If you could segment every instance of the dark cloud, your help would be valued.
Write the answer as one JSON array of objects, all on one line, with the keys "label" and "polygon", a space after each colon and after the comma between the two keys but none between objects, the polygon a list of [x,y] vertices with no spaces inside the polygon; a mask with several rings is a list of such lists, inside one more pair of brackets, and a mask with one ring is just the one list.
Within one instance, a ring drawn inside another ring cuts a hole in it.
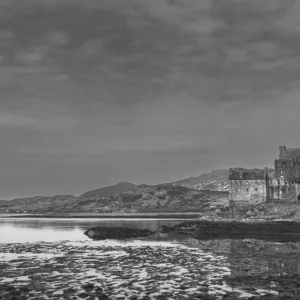
[{"label": "dark cloud", "polygon": [[210,169],[239,164],[261,166],[272,162],[278,144],[289,144],[298,139],[299,83],[299,4],[295,1],[266,0],[259,2],[252,0],[187,0],[8,0],[0,0],[0,130],[2,141],[0,153],[0,172],[2,197],[26,194],[80,193],[90,188],[123,180],[142,182],[168,181],[197,174]]}]

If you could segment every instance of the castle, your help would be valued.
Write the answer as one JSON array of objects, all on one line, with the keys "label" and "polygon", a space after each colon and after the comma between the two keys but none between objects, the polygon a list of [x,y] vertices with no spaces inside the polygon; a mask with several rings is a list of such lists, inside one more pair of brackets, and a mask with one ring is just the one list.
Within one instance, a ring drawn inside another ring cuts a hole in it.
[{"label": "castle", "polygon": [[252,204],[271,201],[278,201],[294,203],[300,203],[300,148],[286,148],[286,146],[279,146],[279,158],[274,161],[274,168],[273,170],[266,168],[264,170],[258,169],[233,168],[229,169],[230,194],[229,203],[244,204]]}]

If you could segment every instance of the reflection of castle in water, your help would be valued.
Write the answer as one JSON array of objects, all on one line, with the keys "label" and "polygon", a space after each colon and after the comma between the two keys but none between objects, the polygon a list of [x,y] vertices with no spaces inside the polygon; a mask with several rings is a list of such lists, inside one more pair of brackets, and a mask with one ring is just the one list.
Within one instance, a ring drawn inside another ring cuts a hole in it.
[{"label": "reflection of castle in water", "polygon": [[296,243],[278,243],[254,240],[230,240],[230,253],[229,258],[231,273],[228,283],[233,287],[249,286],[250,283],[254,285],[258,288],[268,289],[279,292],[281,294],[298,295],[300,300],[300,285],[298,284],[300,276],[300,244]]},{"label": "reflection of castle in water", "polygon": [[230,243],[230,260],[232,276],[251,276],[259,274],[274,276],[280,276],[300,274],[300,244],[293,243],[285,244],[262,241],[254,240],[232,240]]},{"label": "reflection of castle in water", "polygon": [[263,290],[276,293],[278,297],[285,295],[291,296],[286,299],[300,299],[300,243],[292,242],[287,243],[249,239],[237,240],[228,239],[200,240],[182,235],[174,235],[170,234],[161,235],[161,239],[171,240],[174,239],[178,243],[198,248],[204,251],[212,252],[218,255],[222,255],[228,257],[230,273],[228,277],[224,277],[225,283],[232,287],[232,293],[236,290]]}]

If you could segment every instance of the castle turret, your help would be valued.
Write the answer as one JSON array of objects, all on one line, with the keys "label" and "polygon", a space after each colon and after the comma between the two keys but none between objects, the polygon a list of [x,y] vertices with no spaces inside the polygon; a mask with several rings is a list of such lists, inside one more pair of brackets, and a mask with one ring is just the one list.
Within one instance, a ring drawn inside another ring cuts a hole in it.
[{"label": "castle turret", "polygon": [[279,146],[279,159],[284,159],[285,158],[286,150],[286,146]]}]

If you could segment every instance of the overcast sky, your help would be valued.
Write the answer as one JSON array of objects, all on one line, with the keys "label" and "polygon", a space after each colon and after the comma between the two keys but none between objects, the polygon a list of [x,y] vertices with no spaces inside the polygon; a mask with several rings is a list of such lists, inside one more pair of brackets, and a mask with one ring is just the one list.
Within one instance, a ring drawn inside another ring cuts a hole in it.
[{"label": "overcast sky", "polygon": [[0,199],[37,195],[80,194],[92,189],[123,181],[152,184],[177,180],[215,169],[239,166],[254,167],[272,166],[273,160],[278,154],[278,145],[300,146],[300,1],[285,0],[27,0],[0,0]]}]

